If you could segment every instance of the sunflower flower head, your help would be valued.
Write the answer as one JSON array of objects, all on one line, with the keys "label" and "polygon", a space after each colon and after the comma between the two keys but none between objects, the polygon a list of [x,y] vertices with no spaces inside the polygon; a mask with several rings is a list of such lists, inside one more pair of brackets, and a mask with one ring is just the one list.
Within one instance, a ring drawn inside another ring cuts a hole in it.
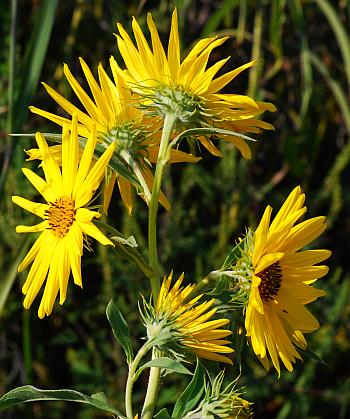
[{"label": "sunflower flower head", "polygon": [[[200,40],[183,60],[180,59],[180,41],[179,36],[177,10],[173,11],[167,54],[164,49],[151,14],[147,15],[147,22],[151,37],[151,47],[134,17],[132,27],[136,42],[135,44],[121,24],[117,25],[119,33],[117,37],[118,47],[126,66],[126,70],[117,67],[119,73],[133,91],[140,95],[142,107],[147,110],[150,115],[163,117],[170,113],[177,115],[178,128],[183,129],[205,127],[213,127],[238,132],[249,132],[256,133],[264,129],[273,129],[272,125],[256,118],[266,111],[276,111],[275,107],[271,103],[258,102],[248,96],[237,94],[231,94],[221,93],[221,90],[237,77],[240,73],[254,64],[253,61],[220,76],[216,75],[229,58],[217,62],[209,67],[208,63],[211,52],[226,41],[227,37],[219,38],[213,37]],[[223,135],[223,138],[237,146],[245,158],[250,158],[250,149],[246,143],[241,137],[232,135]],[[207,137],[203,136],[198,139],[213,155],[220,155],[219,151]]]},{"label": "sunflower flower head", "polygon": [[309,250],[300,250],[305,246],[309,244],[323,233],[326,227],[325,217],[320,216],[298,222],[307,210],[304,205],[305,197],[299,185],[290,194],[272,221],[271,220],[272,207],[268,206],[254,234],[251,249],[251,261],[252,267],[250,292],[245,311],[245,328],[253,349],[265,368],[269,369],[271,362],[280,375],[280,360],[288,370],[292,371],[296,359],[302,359],[297,349],[306,350],[307,346],[304,334],[314,331],[320,327],[317,320],[305,306],[319,297],[324,296],[325,292],[312,286],[315,281],[328,273],[328,266],[318,264],[330,256],[331,252],[325,249]]},{"label": "sunflower flower head", "polygon": [[233,333],[229,330],[220,328],[230,323],[228,319],[219,319],[211,320],[217,310],[213,308],[214,300],[207,301],[196,305],[201,296],[200,295],[187,302],[187,298],[193,290],[195,285],[182,286],[184,275],[182,274],[171,289],[172,273],[169,276],[164,278],[158,298],[152,313],[148,309],[148,316],[143,316],[147,329],[148,339],[156,338],[165,344],[159,349],[177,354],[189,353],[198,357],[221,362],[232,364],[232,361],[225,355],[234,352],[231,348],[227,346],[231,341],[224,339]]},{"label": "sunflower flower head", "polygon": [[33,226],[17,226],[15,230],[19,233],[37,232],[41,233],[20,265],[18,271],[22,271],[32,263],[31,268],[22,289],[25,298],[23,304],[28,310],[41,288],[45,282],[44,290],[38,312],[40,319],[51,313],[56,297],[60,294],[59,303],[63,304],[66,298],[68,282],[71,273],[76,284],[82,287],[81,264],[84,238],[90,236],[104,245],[114,245],[91,221],[95,218],[99,218],[101,214],[88,208],[89,203],[100,184],[107,166],[113,154],[115,144],[111,144],[96,162],[92,164],[93,155],[97,139],[96,130],[93,126],[81,158],[79,154],[78,129],[75,117],[72,124],[63,126],[61,154],[62,168],[59,167],[42,133],[36,133],[36,140],[42,156],[42,168],[44,172],[44,180],[26,167],[22,169],[24,174],[45,200],[45,203],[33,202],[18,196],[13,196],[12,200],[16,204],[40,217],[43,221]]},{"label": "sunflower flower head", "polygon": [[[55,101],[71,117],[75,114],[78,122],[77,126],[79,137],[88,138],[94,125],[96,127],[98,146],[102,151],[114,144],[114,157],[120,163],[133,173],[140,173],[147,187],[151,190],[153,183],[152,164],[157,161],[160,139],[160,119],[147,117],[136,105],[138,101],[138,95],[127,87],[125,81],[119,74],[118,67],[114,58],[110,58],[110,67],[113,78],[109,77],[100,63],[98,67],[98,82],[87,65],[81,57],[80,62],[87,83],[90,89],[90,95],[86,92],[73,75],[65,63],[64,68],[64,73],[72,89],[80,101],[84,111],[81,110],[44,82],[43,84],[47,92]],[[130,214],[133,204],[130,178],[123,176],[124,172],[115,170],[105,184],[104,196],[105,200],[105,211],[107,211],[115,182],[117,181],[123,202]],[[61,126],[71,124],[71,120],[38,108],[30,106],[31,111],[48,119]],[[172,150],[169,162],[197,162],[199,158],[177,150]],[[39,149],[27,150],[30,160],[43,158]],[[170,204],[162,193],[159,200],[165,208],[170,209]],[[61,164],[60,156],[61,156],[60,146],[54,146],[57,163]]]},{"label": "sunflower flower head", "polygon": [[250,419],[253,417],[252,404],[241,397],[241,393],[235,387],[235,382],[231,383],[225,388],[223,388],[224,375],[224,371],[221,371],[213,380],[205,383],[205,393],[204,398],[196,409],[188,413],[185,417],[185,419],[196,419],[200,418],[213,419],[217,418],[236,419]]}]

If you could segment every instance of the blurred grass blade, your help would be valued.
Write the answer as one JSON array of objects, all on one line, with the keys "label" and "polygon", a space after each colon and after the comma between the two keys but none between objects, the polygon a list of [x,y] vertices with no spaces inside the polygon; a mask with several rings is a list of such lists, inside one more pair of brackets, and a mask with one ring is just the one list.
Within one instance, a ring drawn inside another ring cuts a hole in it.
[{"label": "blurred grass blade", "polygon": [[0,317],[4,308],[8,295],[17,276],[17,270],[19,265],[21,261],[24,257],[27,252],[32,239],[30,236],[28,236],[21,247],[17,257],[12,264],[6,276],[5,274],[0,281]]},{"label": "blurred grass blade", "polygon": [[237,29],[237,42],[239,43],[243,42],[244,38],[245,31],[247,18],[247,4],[246,0],[241,0],[240,3],[239,11],[239,15]]},{"label": "blurred grass blade", "polygon": [[46,53],[51,33],[58,1],[56,0],[47,0],[42,2],[35,18],[35,23],[31,39],[29,43],[28,48],[25,54],[24,63],[21,67],[22,73],[20,78],[21,82],[17,95],[15,104],[16,114],[12,129],[15,131],[19,131],[24,123],[27,115],[27,108],[36,90]]},{"label": "blurred grass blade", "polygon": [[338,43],[343,59],[344,63],[344,67],[346,74],[348,82],[349,90],[350,88],[350,40],[344,27],[337,13],[334,9],[332,5],[326,0],[316,0],[316,4],[317,3],[327,19],[334,33]]},{"label": "blurred grass blade", "polygon": [[327,67],[323,63],[316,55],[310,52],[310,57],[312,63],[324,78],[326,82],[330,88],[339,106],[345,123],[348,134],[350,135],[350,107],[345,93],[340,84],[336,80],[332,78]]},{"label": "blurred grass blade", "polygon": [[231,11],[239,4],[239,0],[225,0],[216,10],[216,11],[212,13],[203,30],[201,36],[203,38],[207,37],[217,30],[221,22],[226,18],[231,15]]},{"label": "blurred grass blade", "polygon": [[300,0],[293,0],[292,2],[288,3],[291,11],[292,19],[294,20],[294,24],[298,34],[299,34],[301,41],[301,47],[300,58],[301,64],[302,84],[301,88],[302,96],[302,100],[299,115],[299,123],[301,124],[306,115],[308,110],[313,89],[313,77],[311,61],[307,35],[306,36],[307,30],[303,14],[302,6]]},{"label": "blurred grass blade", "polygon": [[248,96],[255,97],[260,73],[263,66],[261,55],[262,28],[263,22],[262,9],[262,5],[258,5],[256,10],[254,22],[253,43],[252,48],[252,52],[251,61],[257,61],[257,64],[251,68],[249,73],[248,90]]},{"label": "blurred grass blade", "polygon": [[276,58],[279,59],[283,56],[282,39],[282,28],[286,18],[284,11],[286,4],[286,0],[277,0],[271,3],[271,14],[269,26],[269,35],[271,47]]},{"label": "blurred grass blade", "polygon": [[[6,129],[7,133],[11,132],[13,125],[14,105],[14,94],[15,96],[14,87],[15,60],[16,38],[16,34],[17,0],[11,0],[11,18],[10,39],[9,48],[8,71],[8,86],[7,90],[8,96],[8,109],[6,125]],[[11,140],[8,135],[6,138],[6,146],[2,166],[0,178],[0,196],[6,176],[10,163],[12,151]]]}]

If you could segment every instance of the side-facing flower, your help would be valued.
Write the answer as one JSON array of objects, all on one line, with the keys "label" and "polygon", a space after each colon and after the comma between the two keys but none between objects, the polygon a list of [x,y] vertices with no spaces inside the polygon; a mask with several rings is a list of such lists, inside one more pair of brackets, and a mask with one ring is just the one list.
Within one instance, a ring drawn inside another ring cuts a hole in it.
[{"label": "side-facing flower", "polygon": [[[144,97],[144,108],[164,116],[169,112],[176,113],[181,126],[185,128],[214,127],[239,132],[258,132],[262,129],[273,129],[272,125],[256,118],[266,110],[275,111],[275,107],[271,103],[258,102],[247,96],[219,92],[244,70],[253,65],[254,61],[214,78],[229,58],[226,58],[207,68],[209,57],[213,49],[224,43],[228,37],[219,38],[215,37],[202,39],[194,47],[183,61],[180,60],[180,45],[177,13],[176,8],[173,13],[167,55],[165,52],[151,14],[146,17],[151,36],[152,50],[134,17],[132,27],[136,41],[135,45],[121,24],[117,24],[119,32],[117,36],[118,47],[126,66],[126,70],[117,69],[130,88]],[[245,158],[250,158],[250,148],[241,137],[224,135],[223,138],[237,146]],[[221,155],[208,136],[199,137],[200,142],[214,155]]]},{"label": "side-facing flower", "polygon": [[267,207],[253,238],[252,263],[252,281],[249,299],[246,309],[245,324],[247,335],[250,339],[254,351],[265,367],[269,368],[271,359],[273,365],[280,375],[280,359],[288,370],[292,371],[296,359],[302,359],[296,348],[307,349],[307,344],[303,334],[311,332],[319,328],[319,322],[304,306],[325,294],[325,292],[312,286],[315,281],[328,273],[328,267],[324,265],[316,265],[329,257],[331,252],[324,249],[299,251],[304,247],[321,235],[326,227],[325,217],[315,217],[296,224],[306,211],[304,204],[305,198],[299,185],[291,192],[272,222],[270,222],[272,207]]},{"label": "side-facing flower", "polygon": [[177,348],[185,352],[189,352],[199,357],[216,361],[232,364],[232,360],[223,354],[230,354],[234,350],[227,346],[231,342],[223,339],[233,333],[229,330],[220,328],[229,323],[228,319],[222,318],[210,320],[215,314],[217,309],[212,307],[214,303],[214,299],[196,305],[197,301],[202,297],[200,295],[187,302],[187,299],[195,287],[195,285],[181,286],[184,277],[183,273],[179,278],[171,289],[172,276],[172,272],[168,278],[164,278],[158,298],[154,308],[153,318],[147,321],[147,330],[149,338],[160,335],[159,334],[162,329],[167,330],[171,336],[169,343],[173,342]]},{"label": "side-facing flower", "polygon": [[[99,84],[95,79],[88,65],[80,57],[80,63],[93,98],[88,95],[70,71],[67,65],[64,65],[64,73],[71,87],[85,109],[85,113],[82,111],[45,83],[43,84],[49,95],[71,116],[76,115],[78,122],[78,132],[81,137],[88,138],[93,126],[96,125],[98,141],[105,149],[112,143],[115,143],[115,152],[136,174],[141,174],[148,189],[152,189],[153,179],[151,164],[157,161],[160,139],[160,122],[158,118],[148,118],[137,108],[138,96],[129,89],[118,73],[114,58],[109,59],[113,80],[108,75],[100,63],[98,67]],[[117,175],[117,180],[123,202],[130,214],[133,205],[130,181],[121,175]],[[71,123],[68,119],[35,107],[31,106],[31,111],[44,117],[61,126]],[[172,150],[169,163],[186,162],[195,162],[200,159],[179,150]],[[116,177],[114,173],[105,191],[105,197],[110,197]],[[38,150],[29,150],[30,159],[42,158]],[[165,196],[161,193],[160,201],[165,208],[169,209],[170,205]],[[59,153],[59,147],[55,146]]]},{"label": "side-facing flower", "polygon": [[40,319],[51,313],[56,297],[60,293],[60,305],[65,302],[69,277],[72,271],[74,283],[82,287],[81,264],[84,237],[91,236],[104,245],[114,245],[93,223],[91,219],[100,217],[100,213],[87,208],[96,190],[99,186],[114,149],[112,143],[92,167],[92,161],[96,143],[96,130],[93,126],[80,160],[76,119],[72,122],[70,128],[64,124],[62,136],[62,168],[61,171],[51,152],[45,139],[41,133],[36,133],[36,140],[42,156],[42,164],[45,180],[27,168],[22,169],[24,174],[46,201],[46,203],[33,202],[18,196],[12,196],[13,202],[43,219],[42,223],[32,226],[16,226],[17,233],[42,232],[18,268],[19,272],[23,271],[28,265],[32,265],[22,290],[25,295],[23,306],[28,309],[46,280],[45,287],[38,312]]},{"label": "side-facing flower", "polygon": [[186,414],[185,419],[198,419],[202,418],[211,419],[221,418],[232,419],[249,419],[253,418],[252,403],[242,398],[239,390],[235,388],[236,382],[234,381],[229,384],[226,388],[222,388],[224,379],[224,371],[221,371],[215,378],[205,383],[205,391],[204,398],[196,409]]}]

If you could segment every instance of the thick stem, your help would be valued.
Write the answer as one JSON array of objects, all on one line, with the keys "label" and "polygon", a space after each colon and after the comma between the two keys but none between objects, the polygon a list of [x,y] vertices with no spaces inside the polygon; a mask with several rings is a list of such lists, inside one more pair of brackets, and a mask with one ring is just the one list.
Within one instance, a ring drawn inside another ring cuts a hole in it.
[{"label": "thick stem", "polygon": [[126,385],[125,398],[125,403],[126,415],[128,419],[134,419],[133,413],[132,406],[132,396],[133,386],[137,378],[136,371],[137,373],[137,368],[141,360],[147,353],[151,347],[150,342],[146,342],[140,349],[133,361],[129,366],[129,371]]},{"label": "thick stem", "polygon": [[149,264],[155,275],[150,279],[152,290],[153,299],[156,303],[160,287],[158,264],[157,245],[157,218],[159,197],[164,170],[168,159],[168,150],[169,142],[172,130],[177,117],[175,114],[167,114],[165,117],[156,167],[153,184],[151,198],[149,206],[148,240],[149,248]]},{"label": "thick stem", "polygon": [[[146,395],[141,415],[141,419],[152,419],[157,397],[158,396],[160,380],[160,368],[152,367],[150,371],[148,386]],[[159,350],[153,347],[152,359],[159,357]]]}]

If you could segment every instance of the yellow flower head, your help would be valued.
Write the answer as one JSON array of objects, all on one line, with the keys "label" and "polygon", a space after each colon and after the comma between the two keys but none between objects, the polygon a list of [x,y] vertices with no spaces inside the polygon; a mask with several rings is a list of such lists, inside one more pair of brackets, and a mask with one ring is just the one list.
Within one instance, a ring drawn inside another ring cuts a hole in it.
[{"label": "yellow flower head", "polygon": [[189,285],[185,287],[181,287],[184,275],[182,274],[171,289],[172,275],[171,273],[168,278],[164,278],[155,308],[155,323],[165,321],[165,323],[171,325],[180,345],[199,357],[212,360],[232,364],[232,361],[226,356],[220,354],[228,354],[234,351],[226,345],[231,341],[222,339],[232,334],[231,330],[221,329],[221,327],[229,323],[229,319],[224,319],[208,320],[213,317],[217,310],[212,307],[214,303],[214,299],[205,302],[198,305],[194,304],[201,298],[201,294],[188,302],[184,302],[196,286],[194,285]]},{"label": "yellow flower head", "polygon": [[[177,12],[175,8],[172,17],[172,21],[167,54],[164,50],[151,14],[146,17],[151,36],[152,47],[151,49],[135,18],[133,19],[132,26],[136,41],[135,45],[121,24],[118,23],[119,36],[117,35],[118,48],[124,60],[127,69],[123,71],[118,67],[119,72],[133,90],[146,98],[145,106],[157,109],[159,114],[163,115],[170,110],[177,114],[179,120],[186,126],[192,128],[198,128],[198,122],[203,126],[212,126],[233,131],[244,132],[258,132],[262,129],[273,129],[272,125],[255,118],[266,110],[274,111],[275,107],[271,103],[257,102],[247,96],[235,94],[225,94],[219,92],[244,70],[253,65],[253,61],[218,77],[214,78],[229,58],[224,59],[207,68],[208,61],[212,50],[225,42],[227,37],[220,38],[214,37],[200,40],[181,63],[180,56],[180,47]],[[223,137],[237,146],[245,158],[250,158],[250,150],[245,141],[238,137],[232,136]],[[201,137],[200,141],[213,155],[220,155],[219,151],[207,137]]]},{"label": "yellow flower head", "polygon": [[[159,132],[160,124],[155,118],[146,118],[142,112],[136,108],[137,96],[127,88],[122,78],[118,75],[117,66],[114,58],[109,59],[113,80],[109,77],[100,63],[98,67],[99,84],[95,79],[86,63],[80,58],[82,69],[92,94],[92,98],[88,95],[70,71],[67,65],[64,65],[64,73],[71,87],[85,109],[85,113],[82,111],[45,83],[43,84],[49,95],[71,116],[76,115],[78,123],[78,134],[87,139],[94,125],[96,126],[98,141],[106,149],[111,143],[115,143],[115,151],[127,165],[132,161],[131,167],[141,171],[148,188],[152,188],[153,180],[150,163],[156,163],[158,154],[160,138]],[[133,205],[130,180],[118,175],[118,184],[123,202],[130,214]],[[29,110],[52,121],[61,126],[72,123],[68,119],[35,107],[31,106]],[[183,162],[195,162],[199,159],[186,153],[176,150],[171,150],[170,163]],[[111,177],[105,189],[105,208],[107,209],[116,178],[115,172]],[[40,159],[41,155],[39,150],[28,150],[30,159]],[[159,200],[165,208],[170,209],[170,204],[162,193]],[[59,146],[54,146],[56,151],[60,155]]]},{"label": "yellow flower head", "polygon": [[93,125],[82,156],[79,160],[79,146],[76,120],[74,118],[70,128],[64,124],[62,136],[62,169],[60,169],[51,152],[44,137],[41,133],[36,133],[36,140],[42,155],[42,164],[45,180],[26,168],[22,169],[24,174],[46,201],[46,203],[33,202],[18,196],[12,196],[13,202],[43,219],[42,223],[32,226],[16,226],[17,233],[42,232],[18,268],[19,273],[32,263],[32,265],[22,290],[25,295],[23,306],[28,310],[46,279],[46,284],[38,312],[40,319],[51,313],[58,291],[60,295],[60,305],[65,301],[70,271],[76,284],[82,287],[81,266],[81,258],[83,251],[83,238],[90,235],[104,245],[114,245],[92,222],[92,218],[100,218],[100,213],[90,210],[86,207],[92,199],[94,192],[99,186],[114,149],[112,143],[92,167],[92,161],[96,143],[96,131]]},{"label": "yellow flower head", "polygon": [[316,319],[304,306],[322,296],[326,293],[312,286],[315,281],[328,273],[328,267],[324,265],[315,265],[330,257],[330,250],[300,250],[323,233],[326,227],[325,217],[315,217],[296,224],[306,211],[304,204],[305,197],[299,186],[292,191],[271,223],[270,222],[272,208],[268,205],[255,233],[252,257],[253,270],[251,291],[246,311],[245,326],[254,351],[268,370],[270,363],[269,358],[280,375],[279,358],[288,370],[292,371],[294,362],[301,357],[296,348],[306,349],[307,345],[303,334],[311,332],[319,328],[319,324]]}]

